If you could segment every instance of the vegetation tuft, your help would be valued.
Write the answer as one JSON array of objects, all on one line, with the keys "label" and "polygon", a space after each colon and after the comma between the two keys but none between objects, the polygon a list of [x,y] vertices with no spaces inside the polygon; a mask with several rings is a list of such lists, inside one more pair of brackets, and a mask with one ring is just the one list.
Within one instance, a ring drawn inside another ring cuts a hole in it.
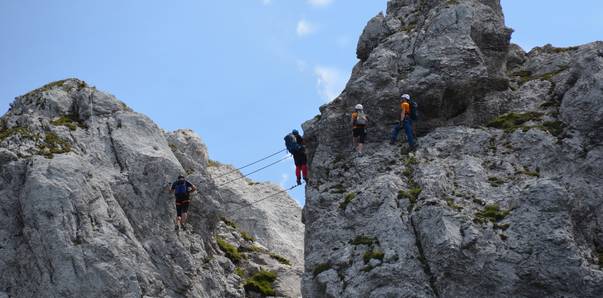
[{"label": "vegetation tuft", "polygon": [[544,130],[548,132],[552,135],[556,137],[558,137],[562,134],[565,127],[564,123],[560,121],[546,121],[539,127]]},{"label": "vegetation tuft", "polygon": [[363,259],[366,265],[367,264],[369,263],[371,259],[376,259],[383,260],[384,256],[384,254],[382,251],[378,250],[372,250],[365,252],[365,254],[363,255]]},{"label": "vegetation tuft", "polygon": [[0,131],[0,142],[14,135],[19,135],[23,138],[33,139],[34,138],[34,134],[26,127],[13,127],[11,128],[7,128]]},{"label": "vegetation tuft", "polygon": [[486,206],[483,211],[476,212],[474,222],[479,223],[483,223],[490,222],[495,223],[499,222],[511,213],[509,210],[502,210],[499,206],[495,204],[491,204]]},{"label": "vegetation tuft", "polygon": [[503,129],[506,133],[511,133],[520,128],[521,128],[524,123],[531,121],[540,120],[543,114],[538,112],[529,112],[525,113],[508,113],[500,116],[496,118],[487,124],[488,127]]},{"label": "vegetation tuft", "polygon": [[378,241],[376,238],[368,236],[362,235],[360,235],[350,241],[350,244],[355,245],[371,245],[379,242]]},{"label": "vegetation tuft", "polygon": [[350,203],[356,198],[356,193],[347,193],[344,198],[344,201],[340,203],[339,208],[345,210],[349,204]]},{"label": "vegetation tuft", "polygon": [[38,145],[39,152],[47,158],[53,158],[54,154],[61,154],[65,153],[70,152],[72,148],[68,141],[61,138],[53,132],[46,132],[45,139],[44,137],[44,142]]},{"label": "vegetation tuft", "polygon": [[244,289],[249,292],[256,292],[261,294],[265,296],[274,296],[275,294],[274,285],[273,285],[277,278],[277,274],[275,272],[260,270],[252,275],[251,277],[246,280],[244,285]]},{"label": "vegetation tuft", "polygon": [[219,247],[233,263],[239,263],[244,257],[235,246],[229,243],[223,239],[219,237],[216,237],[216,240]]},{"label": "vegetation tuft", "polygon": [[490,177],[488,177],[488,181],[493,187],[497,187],[502,185],[506,182],[504,180],[498,177],[492,176]]},{"label": "vegetation tuft", "polygon": [[85,125],[80,122],[76,115],[67,115],[56,119],[50,122],[52,125],[57,126],[64,126],[68,128],[70,129],[68,130],[75,131],[78,127],[81,128],[85,128]]},{"label": "vegetation tuft", "polygon": [[236,269],[235,267],[234,273],[243,278],[245,275],[245,270],[243,268],[239,267],[237,267]]},{"label": "vegetation tuft", "polygon": [[270,257],[274,259],[280,263],[286,265],[290,266],[292,265],[290,261],[286,258],[277,254],[273,253],[269,253]]},{"label": "vegetation tuft", "polygon": [[398,199],[408,199],[411,203],[412,204],[416,204],[417,201],[419,196],[422,191],[422,188],[421,188],[417,186],[410,188],[408,191],[400,190],[398,194]]},{"label": "vegetation tuft", "polygon": [[331,265],[327,263],[321,263],[323,264],[319,264],[313,271],[313,276],[315,277],[319,275],[321,273],[330,269],[331,269]]},{"label": "vegetation tuft", "polygon": [[237,224],[232,221],[224,217],[221,217],[221,221],[225,223],[228,226],[234,229],[237,229]]},{"label": "vegetation tuft", "polygon": [[495,223],[494,225],[494,229],[498,229],[504,231],[506,231],[510,226],[510,224],[506,223],[505,224],[501,224]]},{"label": "vegetation tuft", "polygon": [[451,208],[456,210],[460,212],[464,208],[461,206],[456,204],[452,198],[447,198],[446,201],[447,205]]},{"label": "vegetation tuft", "polygon": [[246,241],[251,242],[255,241],[256,239],[247,232],[245,231],[241,231],[240,234],[242,238]]}]

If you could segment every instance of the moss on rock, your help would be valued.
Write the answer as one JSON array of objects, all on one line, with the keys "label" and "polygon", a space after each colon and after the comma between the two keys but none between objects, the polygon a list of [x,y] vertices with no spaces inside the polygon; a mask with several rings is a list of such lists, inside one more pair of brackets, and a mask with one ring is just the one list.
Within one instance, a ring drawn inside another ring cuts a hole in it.
[{"label": "moss on rock", "polygon": [[274,283],[277,278],[277,274],[274,272],[264,270],[260,270],[252,275],[252,276],[245,281],[244,287],[246,291],[254,292],[259,293],[265,296],[275,296]]}]

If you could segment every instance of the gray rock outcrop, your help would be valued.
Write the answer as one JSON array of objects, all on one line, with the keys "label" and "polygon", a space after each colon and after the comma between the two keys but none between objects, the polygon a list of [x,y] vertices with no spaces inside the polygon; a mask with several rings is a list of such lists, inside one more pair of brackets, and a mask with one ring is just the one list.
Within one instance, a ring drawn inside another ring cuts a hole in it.
[{"label": "gray rock outcrop", "polygon": [[[0,269],[0,296],[22,297],[256,297],[261,293],[284,297],[300,297],[299,280],[303,266],[301,210],[293,200],[283,193],[245,209],[231,210],[234,205],[241,206],[282,190],[273,185],[245,180],[238,184],[220,185],[221,180],[211,178],[217,164],[208,159],[207,148],[196,134],[188,129],[165,133],[146,116],[134,112],[116,98],[74,79],[52,83],[16,99],[9,112],[0,119]],[[167,192],[168,185],[180,173],[199,187],[191,205],[188,229],[177,234],[174,230],[175,211],[173,196]],[[253,283],[255,274],[269,280],[263,289]],[[237,170],[230,175],[241,176]]]},{"label": "gray rock outcrop", "polygon": [[[332,102],[321,107],[321,115],[304,124],[310,160],[311,183],[307,186],[304,218],[306,227],[303,293],[305,297],[600,297],[603,292],[603,190],[602,97],[603,41],[570,48],[540,47],[526,53],[518,46],[509,43],[511,30],[506,28],[499,0],[469,0],[437,1],[390,0],[386,16],[380,15],[372,19],[358,42],[358,62],[344,91]],[[410,93],[419,103],[419,150],[410,153],[406,145],[389,146],[389,132],[399,110],[399,95]],[[360,157],[352,153],[349,119],[353,106],[361,102],[370,118],[367,152]]]}]

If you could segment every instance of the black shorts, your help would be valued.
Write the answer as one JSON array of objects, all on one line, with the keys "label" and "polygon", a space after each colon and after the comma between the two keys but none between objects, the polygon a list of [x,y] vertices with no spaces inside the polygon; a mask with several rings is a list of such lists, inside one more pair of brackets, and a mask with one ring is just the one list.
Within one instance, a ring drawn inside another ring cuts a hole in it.
[{"label": "black shorts", "polygon": [[181,216],[183,212],[184,213],[187,213],[189,208],[190,200],[189,196],[178,196],[177,194],[176,199],[176,203],[175,201],[176,206],[177,216]]},{"label": "black shorts", "polygon": [[293,156],[294,158],[294,162],[296,166],[300,166],[306,164],[307,164],[307,159],[306,155],[304,151],[298,151],[300,152],[296,152]]},{"label": "black shorts", "polygon": [[184,203],[177,203],[176,206],[177,216],[181,217],[180,216],[184,213],[187,213],[189,208],[190,203],[188,202]]},{"label": "black shorts", "polygon": [[357,128],[353,128],[353,136],[354,138],[358,138],[357,142],[363,144],[365,143],[366,135],[366,128],[364,127],[355,127]]}]

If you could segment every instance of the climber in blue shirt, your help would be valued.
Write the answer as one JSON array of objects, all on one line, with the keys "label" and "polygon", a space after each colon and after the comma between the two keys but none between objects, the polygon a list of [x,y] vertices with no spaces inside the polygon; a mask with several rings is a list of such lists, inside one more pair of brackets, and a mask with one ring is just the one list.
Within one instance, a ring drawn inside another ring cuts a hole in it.
[{"label": "climber in blue shirt", "polygon": [[187,214],[190,202],[190,193],[196,191],[196,187],[186,180],[184,176],[180,175],[177,181],[174,182],[171,187],[171,192],[175,194],[176,201],[175,202],[177,214],[175,231],[179,231],[181,225],[183,230],[187,230],[185,225],[187,218]]}]

